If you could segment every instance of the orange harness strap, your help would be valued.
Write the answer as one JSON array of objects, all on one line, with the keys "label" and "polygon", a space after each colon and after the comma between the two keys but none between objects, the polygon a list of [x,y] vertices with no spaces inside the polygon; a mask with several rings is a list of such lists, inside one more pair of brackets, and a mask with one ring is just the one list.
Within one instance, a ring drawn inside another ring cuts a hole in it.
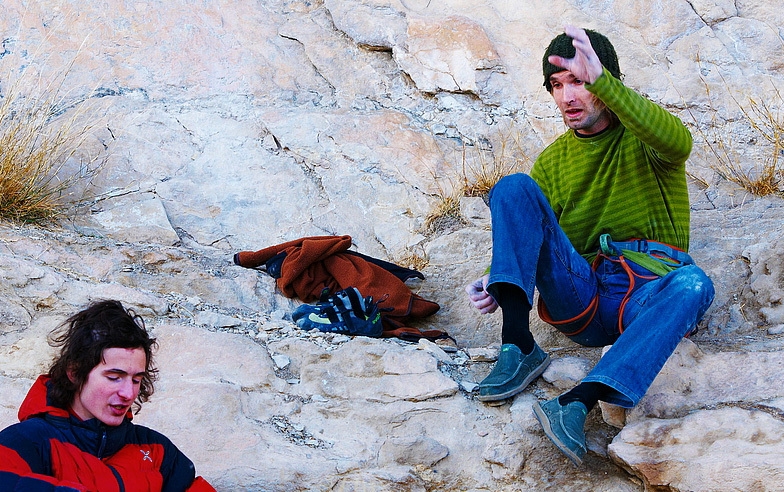
[{"label": "orange harness strap", "polygon": [[[648,279],[654,279],[660,277],[657,275],[646,276],[635,273],[627,263],[625,258],[622,255],[617,258],[629,278],[629,286],[620,304],[618,318],[618,327],[619,333],[623,333],[624,329],[623,324],[623,319],[624,311],[636,284],[635,278]],[[610,261],[616,261],[609,258],[606,258]]]},{"label": "orange harness strap", "polygon": [[[579,322],[584,320],[578,329],[571,332],[561,332],[570,337],[574,336],[584,331],[594,318],[598,308],[598,291],[586,308],[579,314],[571,318],[564,320],[554,320],[551,316],[544,302],[541,297],[538,299],[537,308],[538,313],[541,319],[547,323],[556,327]],[[605,259],[611,261],[618,261],[626,273],[629,279],[629,286],[620,304],[618,319],[618,325],[619,333],[623,333],[623,316],[625,308],[636,285],[635,278],[650,279],[658,278],[657,275],[646,276],[635,273],[628,264],[622,255],[618,257],[618,260],[614,260],[603,254],[599,253],[592,263],[591,267],[595,271],[601,261]]]},{"label": "orange harness strap", "polygon": [[537,310],[541,319],[547,323],[557,327],[563,325],[576,322],[584,318],[585,318],[585,322],[576,330],[570,333],[562,332],[567,336],[574,336],[584,331],[593,319],[598,308],[598,293],[592,300],[583,312],[572,318],[560,321],[556,321],[552,319],[543,301],[540,296],[537,305]]}]

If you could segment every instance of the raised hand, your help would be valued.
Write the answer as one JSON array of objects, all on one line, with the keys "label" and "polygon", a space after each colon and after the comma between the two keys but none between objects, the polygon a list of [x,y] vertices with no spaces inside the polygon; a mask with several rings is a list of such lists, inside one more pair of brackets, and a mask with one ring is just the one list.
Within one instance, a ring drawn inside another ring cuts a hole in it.
[{"label": "raised hand", "polygon": [[552,64],[570,71],[575,77],[589,84],[595,82],[602,73],[603,70],[601,62],[595,52],[585,31],[570,25],[566,25],[564,29],[565,34],[571,38],[576,52],[574,58],[565,58],[554,55],[548,57],[548,61]]}]

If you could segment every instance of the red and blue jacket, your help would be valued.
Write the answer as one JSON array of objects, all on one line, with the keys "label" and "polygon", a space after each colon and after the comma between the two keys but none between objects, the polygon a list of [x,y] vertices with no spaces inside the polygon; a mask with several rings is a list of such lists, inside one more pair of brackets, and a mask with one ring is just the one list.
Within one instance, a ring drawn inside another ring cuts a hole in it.
[{"label": "red and blue jacket", "polygon": [[40,376],[28,393],[19,411],[20,423],[12,425],[0,432],[0,490],[7,492],[148,492],[214,492],[214,488],[201,477],[196,477],[193,463],[167,438],[158,432],[131,422],[131,412],[119,426],[108,426],[95,419],[83,421],[66,410],[49,405],[47,398],[48,377]]}]

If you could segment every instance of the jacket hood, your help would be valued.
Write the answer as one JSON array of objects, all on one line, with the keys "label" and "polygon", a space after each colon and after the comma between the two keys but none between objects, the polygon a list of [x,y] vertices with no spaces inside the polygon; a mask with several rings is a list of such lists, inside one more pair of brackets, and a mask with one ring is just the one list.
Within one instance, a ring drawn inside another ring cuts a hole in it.
[{"label": "jacket hood", "polygon": [[57,407],[49,405],[47,397],[49,376],[44,375],[39,376],[30,389],[19,409],[18,414],[19,421],[21,422],[38,415],[45,414],[66,418],[70,415],[67,410]]}]

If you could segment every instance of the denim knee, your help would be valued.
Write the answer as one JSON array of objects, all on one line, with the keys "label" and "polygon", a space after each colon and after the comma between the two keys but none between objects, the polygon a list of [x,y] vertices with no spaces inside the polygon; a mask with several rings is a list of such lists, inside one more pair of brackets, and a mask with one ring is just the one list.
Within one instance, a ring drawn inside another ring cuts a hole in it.
[{"label": "denim knee", "polygon": [[695,303],[698,310],[697,320],[699,320],[712,303],[715,295],[715,289],[712,281],[703,270],[695,265],[687,265],[672,272],[665,277],[671,287],[678,292],[682,299],[690,300]]},{"label": "denim knee", "polygon": [[490,191],[489,196],[489,201],[491,208],[495,205],[494,201],[501,200],[505,202],[507,199],[512,198],[517,206],[519,203],[520,196],[527,192],[535,189],[538,193],[542,193],[537,184],[528,174],[520,173],[515,173],[504,177],[497,182]]}]

